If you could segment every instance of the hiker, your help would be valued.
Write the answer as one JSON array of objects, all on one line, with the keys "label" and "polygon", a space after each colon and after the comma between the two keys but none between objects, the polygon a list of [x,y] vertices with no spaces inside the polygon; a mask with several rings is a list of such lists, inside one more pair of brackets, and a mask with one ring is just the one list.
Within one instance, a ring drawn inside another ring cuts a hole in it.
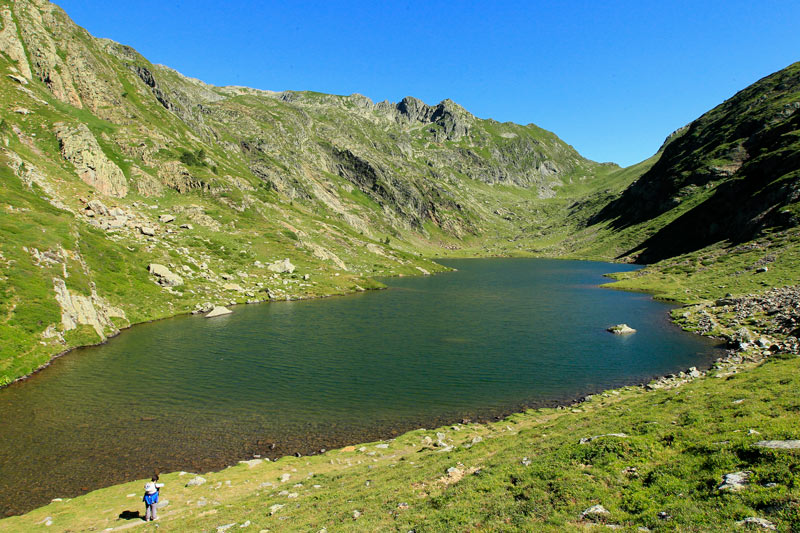
[{"label": "hiker", "polygon": [[145,492],[143,500],[146,505],[145,521],[157,520],[157,512],[159,489],[165,485],[162,483],[158,483],[159,476],[156,473],[151,479],[151,481],[145,484]]}]

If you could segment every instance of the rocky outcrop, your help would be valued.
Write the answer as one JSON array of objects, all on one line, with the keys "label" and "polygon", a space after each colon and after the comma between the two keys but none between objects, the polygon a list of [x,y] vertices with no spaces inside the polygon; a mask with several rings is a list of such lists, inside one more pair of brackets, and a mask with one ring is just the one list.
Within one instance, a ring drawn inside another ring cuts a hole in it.
[{"label": "rocky outcrop", "polygon": [[86,183],[92,186],[100,193],[108,196],[123,197],[127,194],[128,188],[125,176],[121,169],[106,156],[94,136],[85,124],[69,125],[59,122],[56,126],[56,134],[60,143],[62,157],[73,164],[79,177]]},{"label": "rocky outcrop", "polygon": [[267,266],[267,269],[272,272],[279,273],[293,273],[296,267],[292,264],[288,258],[272,263]]},{"label": "rocky outcrop", "polygon": [[435,125],[440,127],[433,130],[434,136],[437,141],[448,140],[457,141],[469,133],[469,125],[473,116],[452,101],[448,99],[441,102],[435,106],[430,106],[416,98],[407,96],[396,105],[397,120],[413,123],[418,122]]},{"label": "rocky outcrop", "polygon": [[106,330],[117,330],[111,318],[127,318],[122,310],[109,305],[97,295],[93,285],[91,289],[91,296],[86,296],[69,290],[64,280],[60,278],[53,278],[53,284],[56,298],[61,308],[62,319],[61,324],[64,331],[76,329],[78,325],[91,325],[101,339],[106,340]]},{"label": "rocky outcrop", "polygon": [[616,335],[627,335],[632,334],[636,332],[636,330],[627,325],[623,323],[607,328],[607,331],[612,333]]},{"label": "rocky outcrop", "polygon": [[4,53],[13,61],[17,62],[17,69],[23,77],[29,80],[33,77],[24,48],[18,36],[18,30],[12,14],[11,10],[6,7],[0,10],[0,22],[2,22],[2,29],[0,29],[0,52]]},{"label": "rocky outcrop", "polygon": [[171,287],[183,285],[184,281],[180,276],[170,271],[166,266],[152,262],[148,267],[148,271],[156,278],[156,283],[164,287]]}]

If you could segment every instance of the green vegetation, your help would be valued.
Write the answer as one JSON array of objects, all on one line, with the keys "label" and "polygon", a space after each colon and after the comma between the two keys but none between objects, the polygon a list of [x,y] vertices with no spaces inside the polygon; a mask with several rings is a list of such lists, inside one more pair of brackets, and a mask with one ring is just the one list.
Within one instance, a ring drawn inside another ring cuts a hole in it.
[{"label": "green vegetation", "polygon": [[[753,84],[668,139],[654,157],[625,169],[586,160],[552,133],[536,127],[478,119],[450,100],[431,107],[411,98],[399,105],[373,104],[363,97],[213,87],[152,64],[128,47],[90,37],[50,4],[0,0],[13,15],[20,49],[45,55],[32,64],[32,80],[22,80],[23,58],[0,55],[0,387],[34,371],[52,357],[78,345],[99,342],[122,327],[222,303],[319,297],[382,286],[371,277],[443,271],[434,257],[516,255],[653,262],[642,270],[615,276],[614,288],[643,291],[693,307],[677,309],[673,316],[684,328],[731,337],[739,326],[761,335],[764,317],[734,320],[714,300],[798,284],[800,249],[798,186],[800,63]],[[740,373],[649,393],[634,388],[598,396],[574,409],[528,412],[496,424],[441,429],[456,448],[428,448],[424,436],[437,440],[435,431],[408,433],[384,448],[330,452],[323,457],[293,458],[209,475],[210,482],[192,490],[177,473],[166,476],[171,502],[160,525],[163,529],[195,531],[232,523],[281,530],[566,530],[616,524],[628,529],[727,531],[748,515],[768,518],[784,531],[798,530],[798,452],[755,448],[756,439],[798,438],[798,358],[779,350],[764,364]],[[62,531],[119,526],[118,513],[138,507],[139,482],[99,491],[2,522],[4,531],[44,529],[48,515]],[[60,124],[85,124],[91,135],[76,158],[65,154],[57,132]],[[55,296],[62,283],[67,296],[85,303],[102,319],[100,336],[87,317],[73,317]],[[751,485],[743,492],[719,493],[722,474],[751,470]],[[164,288],[146,268],[155,262],[181,277],[181,284]],[[281,495],[280,474],[291,473],[297,500]],[[602,504],[611,514],[593,520],[580,517],[593,504]],[[267,267],[288,258],[296,270],[276,273]],[[627,434],[579,444],[577,438],[619,432]],[[699,326],[704,316],[715,317],[711,329]]]}]

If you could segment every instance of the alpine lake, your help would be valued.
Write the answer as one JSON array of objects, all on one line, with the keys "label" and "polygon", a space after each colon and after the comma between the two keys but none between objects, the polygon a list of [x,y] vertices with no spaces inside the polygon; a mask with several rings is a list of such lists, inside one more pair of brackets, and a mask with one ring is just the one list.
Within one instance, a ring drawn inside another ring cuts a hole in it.
[{"label": "alpine lake", "polygon": [[[631,265],[539,259],[467,259],[440,261],[458,271],[427,277],[386,278],[389,289],[326,299],[237,306],[232,314],[211,319],[189,315],[135,326],[100,346],[78,349],[54,361],[47,369],[0,391],[0,515],[18,514],[45,504],[55,497],[72,497],[100,487],[170,471],[208,472],[257,456],[274,458],[298,453],[306,455],[341,446],[387,438],[415,428],[439,426],[463,420],[488,420],[528,408],[563,404],[595,392],[637,383],[692,367],[707,368],[719,354],[714,341],[682,331],[668,321],[670,306],[642,294],[603,289],[604,273],[631,270]],[[625,322],[638,331],[626,336],[610,335],[606,327]]]}]

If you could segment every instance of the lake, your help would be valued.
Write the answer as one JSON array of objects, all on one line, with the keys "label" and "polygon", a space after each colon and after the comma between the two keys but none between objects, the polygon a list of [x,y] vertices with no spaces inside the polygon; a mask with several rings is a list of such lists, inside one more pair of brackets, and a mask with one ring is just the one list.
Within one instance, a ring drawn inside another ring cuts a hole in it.
[{"label": "lake", "polygon": [[[636,383],[693,366],[706,367],[719,355],[710,340],[679,330],[668,321],[669,306],[646,295],[598,288],[604,273],[633,269],[629,265],[537,259],[467,259],[441,261],[459,271],[428,277],[387,279],[390,289],[334,298],[235,307],[233,314],[212,319],[184,316],[136,326],[101,346],[74,350],[31,378],[0,391],[0,513],[15,514],[39,507],[55,497],[70,497],[110,484],[151,476],[153,470],[206,472],[258,455],[272,458],[296,453],[307,454],[359,442],[386,438],[414,428],[437,426],[464,419],[483,420],[531,407],[553,405],[606,389]],[[623,321],[639,331],[631,336],[612,336],[605,328]]]}]

